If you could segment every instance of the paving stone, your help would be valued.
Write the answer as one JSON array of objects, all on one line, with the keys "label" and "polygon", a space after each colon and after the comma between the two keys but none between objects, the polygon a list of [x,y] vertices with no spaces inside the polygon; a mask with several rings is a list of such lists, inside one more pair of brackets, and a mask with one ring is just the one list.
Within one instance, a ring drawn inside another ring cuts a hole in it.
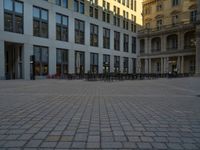
[{"label": "paving stone", "polygon": [[166,144],[162,143],[151,143],[154,149],[161,149],[159,150],[163,149],[167,149],[167,148]]},{"label": "paving stone", "polygon": [[16,148],[19,147],[23,147],[25,145],[26,141],[18,141],[14,140],[16,141],[8,141],[2,146],[7,147],[12,147]]},{"label": "paving stone", "polygon": [[71,144],[71,142],[59,142],[56,147],[56,148],[63,149],[70,148]]},{"label": "paving stone", "polygon": [[72,147],[73,148],[84,148],[86,145],[86,143],[84,142],[73,142]]},{"label": "paving stone", "polygon": [[42,142],[42,140],[31,140],[24,146],[28,147],[32,147],[35,148],[39,147],[39,146]]},{"label": "paving stone", "polygon": [[45,148],[55,148],[57,143],[58,142],[43,142],[40,147]]},{"label": "paving stone", "polygon": [[96,149],[100,148],[100,143],[96,142],[88,142],[87,144],[87,148]]},{"label": "paving stone", "polygon": [[106,148],[122,148],[122,143],[120,142],[103,142],[102,141],[101,146],[103,149]]},{"label": "paving stone", "polygon": [[182,150],[184,148],[178,143],[167,143],[167,145],[170,149],[177,150]]},{"label": "paving stone", "polygon": [[140,149],[152,149],[152,147],[150,143],[138,142],[137,145],[139,148]]}]

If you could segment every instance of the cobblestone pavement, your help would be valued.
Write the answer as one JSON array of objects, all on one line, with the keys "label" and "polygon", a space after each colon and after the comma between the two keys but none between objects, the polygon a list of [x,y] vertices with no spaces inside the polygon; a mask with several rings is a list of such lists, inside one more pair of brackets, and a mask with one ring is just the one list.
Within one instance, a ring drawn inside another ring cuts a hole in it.
[{"label": "cobblestone pavement", "polygon": [[106,82],[102,81],[92,82],[77,80],[74,81],[62,80],[12,81],[0,81],[0,150],[9,149],[28,149],[32,150],[37,149],[114,149],[160,149],[189,150],[200,149],[200,78],[183,78],[181,79],[164,79],[152,80],[130,81],[122,81]]}]

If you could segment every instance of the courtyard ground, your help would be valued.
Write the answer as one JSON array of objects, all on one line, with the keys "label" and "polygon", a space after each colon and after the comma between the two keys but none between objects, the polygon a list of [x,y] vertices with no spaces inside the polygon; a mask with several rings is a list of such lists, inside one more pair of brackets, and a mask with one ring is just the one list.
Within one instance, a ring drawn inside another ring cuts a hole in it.
[{"label": "courtyard ground", "polygon": [[109,82],[99,81],[67,80],[46,80],[26,81],[22,80],[10,81],[0,81],[0,150],[9,149],[65,149],[165,149],[178,149],[183,150],[196,149],[200,149],[200,78],[181,78],[179,79],[160,79],[154,80],[120,81]]}]

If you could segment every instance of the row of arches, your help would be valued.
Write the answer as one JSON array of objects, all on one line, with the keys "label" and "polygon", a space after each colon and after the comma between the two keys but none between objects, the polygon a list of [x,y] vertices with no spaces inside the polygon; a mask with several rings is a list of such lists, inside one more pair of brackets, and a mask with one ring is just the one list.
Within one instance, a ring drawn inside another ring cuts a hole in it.
[{"label": "row of arches", "polygon": [[[196,38],[195,35],[195,31],[189,31],[184,34],[184,47],[185,49],[190,48],[196,47],[195,46],[195,42]],[[166,37],[166,47],[168,51],[173,50],[179,49],[178,48],[178,35],[176,34],[171,34]],[[151,51],[154,52],[160,52],[161,50],[161,37],[155,37],[151,39]],[[145,42],[144,39],[140,40],[140,47],[142,52],[144,52],[144,50],[145,46],[144,48]]]}]

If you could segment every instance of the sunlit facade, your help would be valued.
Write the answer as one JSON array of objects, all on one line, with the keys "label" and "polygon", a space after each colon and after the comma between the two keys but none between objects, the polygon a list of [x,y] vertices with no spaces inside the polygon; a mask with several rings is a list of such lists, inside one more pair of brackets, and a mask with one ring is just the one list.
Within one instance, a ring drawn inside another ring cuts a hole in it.
[{"label": "sunlit facade", "polygon": [[140,48],[138,66],[138,72],[143,73],[168,73],[172,72],[183,73],[189,73],[193,74],[199,72],[199,67],[200,60],[197,56],[199,49],[198,41],[199,35],[197,31],[198,24],[198,5],[196,0],[145,0],[143,3],[143,29],[138,32],[138,37]]},{"label": "sunlit facade", "polygon": [[137,43],[137,33],[142,23],[142,1],[136,0],[39,0],[35,1],[31,0],[0,0],[0,79],[29,79],[32,73],[31,56],[35,55],[35,70],[34,72],[37,78],[45,78],[51,75],[83,74],[89,72],[98,73],[111,72],[132,73],[136,73],[136,60],[139,47]]}]

